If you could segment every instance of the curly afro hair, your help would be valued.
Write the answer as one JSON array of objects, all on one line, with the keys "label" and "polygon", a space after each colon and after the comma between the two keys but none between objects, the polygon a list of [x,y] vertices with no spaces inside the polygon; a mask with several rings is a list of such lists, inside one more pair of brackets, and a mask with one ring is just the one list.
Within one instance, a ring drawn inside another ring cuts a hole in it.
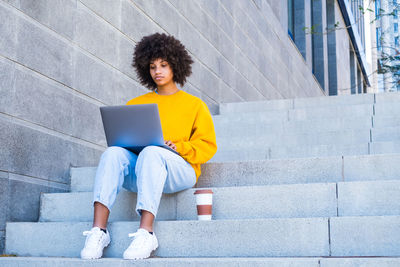
[{"label": "curly afro hair", "polygon": [[167,61],[172,69],[173,73],[173,81],[183,86],[186,82],[186,78],[192,73],[191,65],[193,61],[191,57],[186,50],[183,44],[172,36],[167,35],[163,33],[156,33],[144,37],[137,43],[135,47],[133,61],[132,65],[136,71],[141,84],[151,90],[155,90],[157,87],[150,74],[150,62],[160,58]]}]

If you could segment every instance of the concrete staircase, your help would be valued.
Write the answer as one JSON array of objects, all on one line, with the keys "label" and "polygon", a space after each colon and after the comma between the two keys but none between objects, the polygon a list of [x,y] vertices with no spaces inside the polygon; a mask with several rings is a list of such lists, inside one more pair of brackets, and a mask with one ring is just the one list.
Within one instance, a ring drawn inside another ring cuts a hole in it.
[{"label": "concrete staircase", "polygon": [[[369,266],[400,266],[400,93],[315,98],[227,104],[221,104],[221,114],[214,117],[219,149],[214,158],[202,168],[203,173],[197,186],[210,188],[214,190],[213,221],[197,221],[193,189],[170,195],[163,196],[155,228],[160,246],[153,258],[135,263],[141,266]],[[111,245],[105,250],[105,258],[94,261],[84,261],[77,258],[84,243],[83,231],[90,229],[92,216],[91,191],[96,168],[71,168],[71,193],[43,194],[41,198],[40,219],[38,223],[8,223],[6,230],[6,252],[20,257],[0,258],[0,266],[127,266],[133,263],[119,259],[130,241],[127,235],[138,227],[138,218],[134,211],[136,194],[125,191],[120,193],[110,216]]]}]

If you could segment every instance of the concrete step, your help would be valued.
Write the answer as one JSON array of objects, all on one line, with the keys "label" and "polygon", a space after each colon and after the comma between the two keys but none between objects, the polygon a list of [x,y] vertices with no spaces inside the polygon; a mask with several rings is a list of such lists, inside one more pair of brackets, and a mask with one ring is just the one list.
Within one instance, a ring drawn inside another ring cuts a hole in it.
[{"label": "concrete step", "polygon": [[[39,222],[45,222],[70,221],[92,221],[93,217],[93,192],[72,192],[70,193],[56,193],[42,194],[40,201],[40,213]],[[137,197],[136,194],[125,190],[121,190],[111,211],[109,221],[126,221],[139,220],[139,218],[135,211]],[[177,220],[176,201],[176,194],[163,194],[160,204],[157,216],[157,220]]]},{"label": "concrete step", "polygon": [[333,96],[325,97],[327,96],[318,97],[304,98],[300,98],[294,99],[294,108],[296,109],[301,108],[318,107],[341,106],[359,105],[366,104],[374,104],[375,100],[375,94],[363,94],[361,95],[341,95]]},{"label": "concrete step", "polygon": [[[155,226],[155,232],[159,241],[159,248],[154,255],[162,257],[287,257],[338,256],[400,256],[400,216],[367,216],[360,217],[307,218],[236,220],[192,221],[156,221]],[[91,222],[49,222],[47,223],[7,223],[6,253],[21,256],[41,256],[78,257],[84,242],[84,237],[80,233],[91,228]],[[109,224],[112,241],[110,246],[105,251],[105,257],[120,257],[130,242],[127,234],[136,230],[139,226],[139,222],[115,222]]]},{"label": "concrete step", "polygon": [[[287,218],[322,217],[337,216],[336,183],[318,183],[314,184],[304,184],[286,185],[227,187],[213,188],[213,219],[248,219],[271,218]],[[81,192],[79,193],[61,193],[43,194],[41,198],[40,221],[44,222],[51,221],[93,221],[92,192]],[[197,220],[197,215],[195,197],[194,193],[195,189],[189,189],[176,194],[164,194],[159,211],[158,220]],[[140,220],[134,211],[136,203],[136,193],[124,191],[119,194],[111,213],[110,221],[123,221]]]},{"label": "concrete step", "polygon": [[212,116],[214,125],[224,125],[233,123],[238,123],[245,122],[251,124],[274,124],[272,125],[282,124],[288,121],[288,111],[277,111],[273,112],[269,112],[249,113],[232,113],[221,115],[216,115]]},{"label": "concrete step", "polygon": [[321,107],[311,108],[297,109],[289,110],[288,113],[289,120],[304,120],[322,118],[328,119],[335,118],[354,117],[369,116],[373,115],[373,104],[363,104],[361,105],[341,106],[337,106]]},{"label": "concrete step", "polygon": [[382,142],[395,141],[400,142],[400,126],[398,127],[391,127],[379,128],[375,128],[371,129],[371,136],[372,142]]},{"label": "concrete step", "polygon": [[217,145],[223,150],[233,146],[238,149],[250,147],[289,146],[287,147],[300,146],[334,145],[347,145],[365,143],[371,142],[371,134],[370,129],[358,130],[348,130],[324,132],[298,133],[294,132],[284,133],[267,132],[263,133],[256,133],[250,132],[245,129],[238,130],[237,132],[228,133],[224,136],[217,135]]},{"label": "concrete step", "polygon": [[94,180],[96,175],[97,167],[71,167],[70,170],[70,178],[71,176],[70,182],[71,186],[70,191],[73,192],[88,192],[93,191]]},{"label": "concrete step", "polygon": [[388,102],[384,103],[376,104],[375,103],[374,110],[375,115],[382,116],[395,116],[399,114],[400,112],[400,101],[398,102]]},{"label": "concrete step", "polygon": [[[145,260],[133,261],[114,258],[104,258],[97,260],[82,260],[78,258],[32,257],[10,257],[6,258],[0,258],[0,265],[10,267],[94,267],[109,267],[111,266],[126,267],[134,265],[139,267],[144,266],[163,267],[167,266],[174,267],[185,267],[189,266],[196,267],[200,266],[205,267],[216,266],[221,267],[244,266],[250,266],[254,267],[261,266],[279,267],[284,266],[307,267],[320,267],[319,262],[321,258],[316,257],[312,258],[240,258],[236,257],[216,258],[159,258],[153,257]],[[388,258],[383,261],[379,261],[379,263],[387,263]],[[393,265],[379,265],[384,267],[388,267]]]},{"label": "concrete step", "polygon": [[[235,107],[233,108],[227,113],[222,112],[218,117],[225,117],[223,116],[231,117],[237,114],[242,114],[249,113],[250,116],[271,117],[278,117],[279,119],[296,120],[300,121],[305,120],[340,118],[352,117],[369,116],[373,116],[374,104],[362,104],[358,105],[342,106],[314,107],[295,109],[289,109],[275,110],[265,109],[266,103],[261,102],[259,103],[255,102],[251,103],[247,102],[245,103],[234,103]],[[243,108],[239,108],[235,106],[243,106]],[[216,119],[218,116],[214,116]]]},{"label": "concrete step", "polygon": [[[197,187],[219,187],[242,186],[286,184],[318,183],[348,181],[389,180],[400,180],[400,154],[381,155],[370,155],[338,157],[306,158],[263,160],[236,162],[219,162],[207,163],[202,165],[202,174],[198,179]],[[92,191],[94,178],[96,171],[96,167],[86,167],[82,168],[71,168],[71,191],[75,192]]]},{"label": "concrete step", "polygon": [[221,103],[220,108],[220,114],[251,112],[274,111],[279,111],[293,109],[302,109],[323,107],[321,108],[330,107],[341,107],[363,105],[374,105],[372,104],[384,105],[392,103],[400,103],[400,93],[396,92],[391,93],[350,95],[329,96],[289,99],[282,99],[263,101],[228,103]]},{"label": "concrete step", "polygon": [[[355,257],[345,257],[337,258],[331,257],[289,258],[282,257],[276,258],[241,258],[237,257],[231,258],[160,258],[153,257],[148,259],[134,262],[136,266],[147,266],[162,267],[169,266],[184,267],[188,266],[197,267],[207,267],[211,266],[226,267],[238,266],[243,267],[247,266],[252,267],[262,267],[266,266],[273,267],[280,267],[284,266],[291,267],[353,267],[357,266],[368,267],[396,267],[400,266],[400,258],[396,257],[381,257],[377,258]],[[0,259],[0,265],[7,267],[95,267],[105,267],[114,266],[125,267],[132,266],[133,262],[116,258],[104,258],[97,260],[82,260],[78,258],[39,257],[5,257]]]},{"label": "concrete step", "polygon": [[349,258],[343,257],[337,258],[331,257],[333,258],[324,258],[320,260],[320,267],[378,267],[376,266],[383,267],[396,267],[400,266],[400,258],[396,257],[354,257]]},{"label": "concrete step", "polygon": [[237,113],[247,112],[270,111],[281,111],[291,109],[293,108],[293,99],[275,99],[277,100],[259,101],[240,102],[232,103],[220,103],[219,110],[220,114]]},{"label": "concrete step", "polygon": [[330,218],[330,232],[331,256],[400,256],[400,216],[378,216],[376,217],[342,217]]},{"label": "concrete step", "polygon": [[366,94],[362,95],[348,95],[315,97],[309,98],[287,99],[276,100],[262,101],[244,102],[234,103],[222,103],[220,106],[220,113],[223,114],[232,113],[253,112],[275,110],[280,110],[297,109],[315,107],[346,106],[367,104],[371,105],[375,103],[374,94]]},{"label": "concrete step", "polygon": [[[155,221],[154,230],[159,242],[159,247],[154,255],[162,257],[266,257],[277,256],[281,257],[288,256],[293,257],[302,256],[329,256],[329,235],[328,218],[293,218],[289,219],[224,220],[202,221]],[[68,257],[78,257],[84,243],[85,238],[81,233],[91,228],[91,222],[47,222],[45,223],[7,223],[6,232],[6,253],[21,256],[45,256]],[[128,233],[134,232],[139,227],[139,222],[114,222],[109,224],[112,242],[105,252],[105,257],[122,257],[122,253],[129,245]]]},{"label": "concrete step", "polygon": [[[341,216],[365,216],[400,215],[400,180],[374,181],[305,184],[262,186],[249,186],[213,188],[213,219],[245,219],[278,218],[328,217]],[[93,211],[91,192],[81,192],[79,193],[60,193],[42,194],[39,221],[44,222],[71,221],[92,221]],[[164,194],[157,218],[159,220],[196,220],[197,216],[194,192],[197,189],[189,189],[176,194]],[[136,203],[136,193],[122,191],[118,196],[110,217],[110,221],[125,221],[140,220],[134,211]]]},{"label": "concrete step", "polygon": [[[214,195],[213,212],[215,219],[245,219],[268,218],[290,218],[313,217],[329,217],[344,216],[367,216],[400,215],[400,179],[398,180],[325,183],[282,185],[265,186],[237,187],[213,188]],[[196,219],[195,199],[193,195],[195,189],[189,189],[177,195],[177,211],[178,219],[191,220]]]},{"label": "concrete step", "polygon": [[392,116],[373,116],[373,127],[376,128],[395,127],[397,126],[398,128],[400,125],[400,112],[399,114],[395,114]]},{"label": "concrete step", "polygon": [[332,118],[328,120],[325,118],[306,120],[301,121],[295,120],[288,121],[284,119],[273,117],[273,118],[264,116],[256,113],[252,116],[249,114],[238,114],[238,116],[218,116],[214,117],[214,123],[217,136],[222,137],[226,137],[232,134],[237,135],[249,134],[251,135],[282,134],[287,133],[294,134],[317,133],[335,131],[339,131],[343,129],[355,130],[368,129],[372,128],[376,129],[387,128],[400,128],[400,111],[397,116],[376,116],[344,117]]},{"label": "concrete step", "polygon": [[241,136],[236,134],[229,137],[223,137],[217,136],[217,144],[220,150],[229,150],[233,147],[236,149],[260,148],[277,147],[285,147],[292,148],[298,146],[303,148],[311,146],[329,145],[336,146],[366,144],[370,142],[371,136],[370,130],[359,131],[347,130],[345,131],[305,134],[290,134],[292,133],[278,135],[255,135],[251,134]]},{"label": "concrete step", "polygon": [[353,181],[395,180],[400,180],[400,154],[380,154],[378,155],[369,155],[334,157],[284,159],[251,161],[245,162],[218,162],[205,164],[202,169],[203,173],[198,182],[198,186],[203,187],[237,186],[254,185],[281,184],[294,184],[307,183]]},{"label": "concrete step", "polygon": [[396,153],[400,153],[400,139],[399,141],[395,141],[379,142],[374,142],[370,143],[370,154],[379,154]]},{"label": "concrete step", "polygon": [[384,103],[392,103],[397,102],[395,103],[400,103],[400,92],[386,92],[384,93],[379,93],[375,94],[375,102],[379,104]]},{"label": "concrete step", "polygon": [[254,160],[277,159],[295,158],[318,157],[350,156],[351,155],[364,155],[369,154],[369,146],[368,141],[364,143],[349,144],[317,145],[309,145],[287,146],[282,145],[267,147],[260,146],[256,144],[252,144],[241,148],[232,147],[232,145],[226,148],[220,146],[218,150],[210,162],[242,161]]},{"label": "concrete step", "polygon": [[[273,123],[266,123],[238,119],[232,120],[226,120],[222,122],[214,122],[216,135],[222,137],[228,137],[232,134],[236,135],[243,134],[247,134],[256,135],[297,133],[297,134],[329,132],[336,131],[340,131],[344,129],[359,130],[369,130],[372,126],[372,117],[368,116],[361,117],[335,118],[331,120],[321,119],[302,121],[281,121]],[[399,121],[400,123],[400,116]]]},{"label": "concrete step", "polygon": [[373,181],[351,182],[341,182],[337,184],[338,215],[339,216],[367,216],[374,215],[378,216],[383,215],[400,215],[400,180],[395,181]]}]

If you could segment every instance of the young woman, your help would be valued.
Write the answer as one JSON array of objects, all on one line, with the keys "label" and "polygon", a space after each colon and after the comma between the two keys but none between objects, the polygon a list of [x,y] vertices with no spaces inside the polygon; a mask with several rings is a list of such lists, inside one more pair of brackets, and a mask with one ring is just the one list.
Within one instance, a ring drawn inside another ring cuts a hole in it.
[{"label": "young woman", "polygon": [[87,236],[84,248],[81,252],[81,257],[85,259],[94,259],[102,257],[103,250],[110,242],[110,234],[106,228],[110,211],[114,203],[116,196],[123,186],[126,189],[137,193],[137,200],[136,211],[140,218],[140,226],[136,233],[128,235],[134,238],[130,245],[123,254],[123,259],[139,259],[148,258],[152,252],[158,247],[158,242],[153,230],[153,225],[158,209],[162,193],[174,193],[194,186],[201,172],[200,165],[210,160],[217,150],[214,128],[211,115],[205,103],[200,99],[177,88],[176,83],[183,86],[191,72],[191,65],[193,61],[183,45],[175,37],[157,33],[145,37],[136,45],[134,55],[133,66],[137,72],[141,84],[153,91],[128,101],[127,105],[157,103],[159,111],[165,143],[180,154],[178,155],[164,148],[155,146],[149,146],[143,149],[138,155],[126,149],[119,147],[110,147],[102,154],[96,174],[94,189],[94,211],[93,228],[83,234]]}]

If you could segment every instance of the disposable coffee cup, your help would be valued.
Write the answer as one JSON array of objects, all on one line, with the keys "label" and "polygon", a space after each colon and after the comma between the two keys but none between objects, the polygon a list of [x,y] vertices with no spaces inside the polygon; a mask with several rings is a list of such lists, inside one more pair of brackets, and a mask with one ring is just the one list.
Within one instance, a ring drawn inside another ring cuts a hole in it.
[{"label": "disposable coffee cup", "polygon": [[207,220],[211,220],[212,218],[212,198],[213,194],[212,190],[208,189],[204,189],[200,190],[196,190],[194,193],[196,196],[197,211],[198,215],[198,220],[203,220],[201,221]]}]

